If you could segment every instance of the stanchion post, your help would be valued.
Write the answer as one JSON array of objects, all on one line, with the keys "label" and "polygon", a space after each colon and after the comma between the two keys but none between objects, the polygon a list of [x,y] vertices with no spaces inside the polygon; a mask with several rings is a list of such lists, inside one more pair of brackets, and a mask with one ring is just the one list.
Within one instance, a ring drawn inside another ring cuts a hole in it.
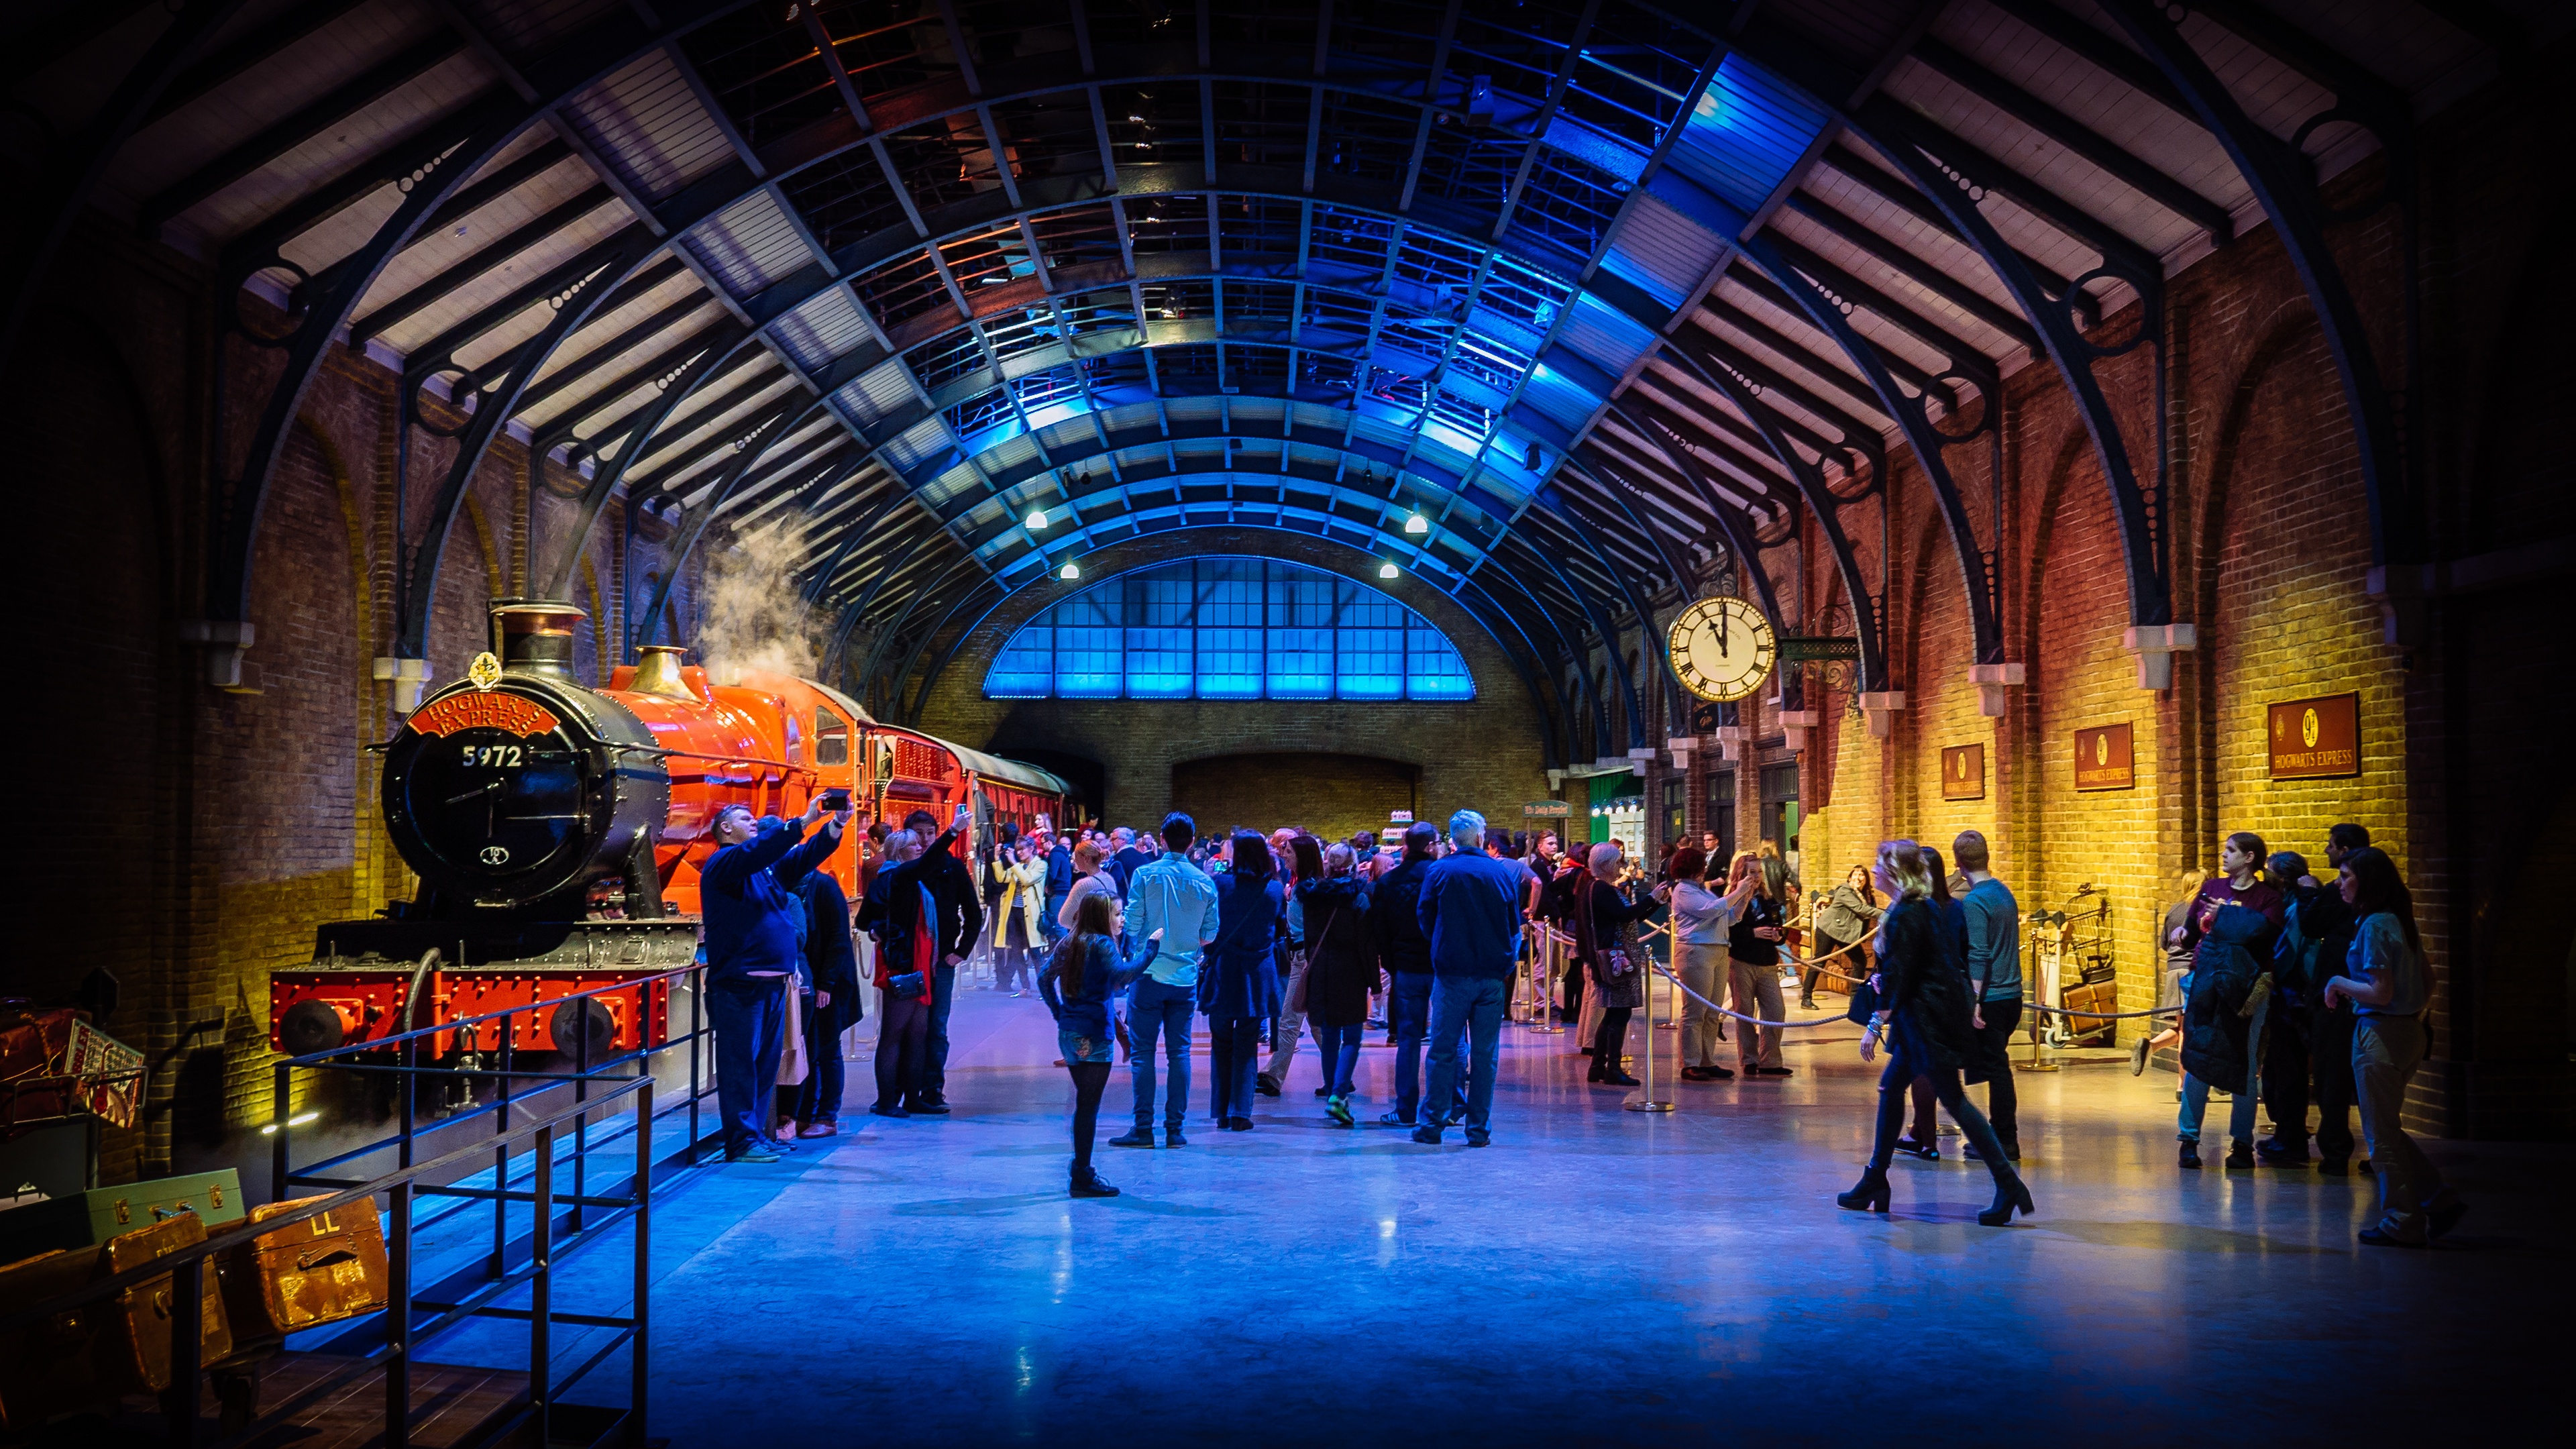
[{"label": "stanchion post", "polygon": [[1654,980],[1656,973],[1650,949],[1646,961],[1639,964],[1644,995],[1644,1071],[1638,1095],[1622,1103],[1626,1110],[1654,1113],[1674,1111],[1674,1103],[1656,1098]]}]

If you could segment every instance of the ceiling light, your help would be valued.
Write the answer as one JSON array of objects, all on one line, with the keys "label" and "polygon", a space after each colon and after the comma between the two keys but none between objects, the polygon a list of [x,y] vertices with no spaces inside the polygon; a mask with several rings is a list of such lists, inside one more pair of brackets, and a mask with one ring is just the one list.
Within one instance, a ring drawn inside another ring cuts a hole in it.
[{"label": "ceiling light", "polygon": [[1405,532],[1410,535],[1421,535],[1429,532],[1429,524],[1422,514],[1417,511],[1410,515],[1405,525]]},{"label": "ceiling light", "polygon": [[1042,530],[1048,525],[1048,518],[1043,508],[1032,508],[1028,513],[1025,520],[1025,527],[1032,531]]},{"label": "ceiling light", "polygon": [[1075,562],[1069,560],[1062,565],[1058,573],[1058,578],[1065,580],[1074,580],[1080,578],[1080,572]]},{"label": "ceiling light", "polygon": [[1379,568],[1378,575],[1381,579],[1396,579],[1399,575],[1399,570],[1393,562],[1383,562]]}]

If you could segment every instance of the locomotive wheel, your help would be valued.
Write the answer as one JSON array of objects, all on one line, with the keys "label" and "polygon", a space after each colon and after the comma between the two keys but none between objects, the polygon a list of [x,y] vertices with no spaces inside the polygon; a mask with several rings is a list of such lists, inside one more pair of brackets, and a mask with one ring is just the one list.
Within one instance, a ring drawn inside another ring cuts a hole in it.
[{"label": "locomotive wheel", "polygon": [[335,1048],[343,1044],[344,1034],[340,1017],[334,1009],[321,1000],[308,998],[291,1005],[280,1020],[279,1038],[289,1056],[302,1056]]},{"label": "locomotive wheel", "polygon": [[594,1066],[605,1061],[611,1054],[615,1031],[614,1019],[605,1004],[594,997],[559,1004],[550,1016],[550,1035],[557,1052],[576,1061],[583,1060],[583,1036],[588,1038],[588,1062]]}]

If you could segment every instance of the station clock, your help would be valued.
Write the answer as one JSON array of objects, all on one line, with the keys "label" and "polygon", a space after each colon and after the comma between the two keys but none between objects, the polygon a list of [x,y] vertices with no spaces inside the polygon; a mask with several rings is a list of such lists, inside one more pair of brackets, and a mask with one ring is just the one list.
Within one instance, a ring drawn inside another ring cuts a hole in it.
[{"label": "station clock", "polygon": [[1682,684],[1700,699],[1734,702],[1752,696],[1772,671],[1777,657],[1777,643],[1773,627],[1756,606],[1740,597],[1718,596],[1692,602],[1675,620],[1668,635],[1672,665]]}]

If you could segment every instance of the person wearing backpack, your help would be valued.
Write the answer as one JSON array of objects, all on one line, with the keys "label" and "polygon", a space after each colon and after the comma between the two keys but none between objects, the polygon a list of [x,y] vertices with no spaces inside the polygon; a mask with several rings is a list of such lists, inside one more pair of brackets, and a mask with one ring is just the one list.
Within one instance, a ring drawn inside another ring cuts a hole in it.
[{"label": "person wearing backpack", "polygon": [[2361,847],[2343,861],[2338,892],[2360,922],[2341,974],[2328,978],[2321,991],[2328,1007],[2349,999],[2356,1014],[2352,1058],[2363,1123],[2371,1141],[2380,1190],[2381,1218],[2358,1237],[2366,1245],[2423,1248],[2449,1231],[2467,1210],[2403,1126],[2402,1111],[2408,1083],[2429,1052],[2430,979],[2408,890],[2389,856],[2373,847]]},{"label": "person wearing backpack", "polygon": [[[2274,1124],[2272,1136],[2256,1146],[2257,1156],[2271,1166],[2296,1167],[2308,1161],[2307,1114],[2312,1099],[2318,1110],[2316,1172],[2332,1176],[2348,1176],[2355,1143],[2352,1122],[2356,1086],[2350,1067],[2355,1014],[2349,1002],[2331,1008],[2322,1002],[2322,985],[2350,950],[2357,924],[2334,879],[2321,882],[2301,869],[2292,888],[2274,968],[2273,1032],[2267,1044],[2262,1078],[2263,1094]],[[2338,872],[2350,855],[2370,843],[2367,828],[2347,821],[2331,828],[2325,854],[2330,869]]]}]

